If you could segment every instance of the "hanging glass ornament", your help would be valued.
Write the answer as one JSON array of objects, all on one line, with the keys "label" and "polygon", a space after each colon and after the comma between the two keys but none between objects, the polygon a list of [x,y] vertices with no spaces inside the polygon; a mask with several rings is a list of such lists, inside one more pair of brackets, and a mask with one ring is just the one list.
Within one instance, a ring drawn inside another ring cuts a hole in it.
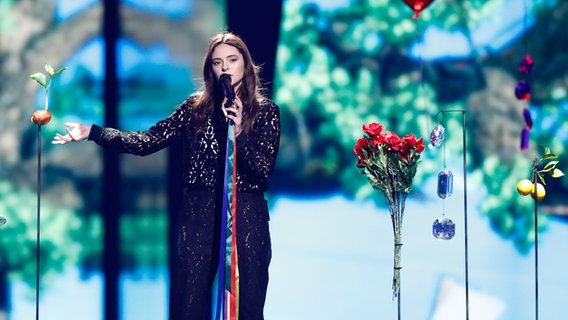
[{"label": "hanging glass ornament", "polygon": [[414,11],[414,15],[411,17],[414,19],[418,19],[421,12],[433,2],[435,1],[433,0],[402,0]]},{"label": "hanging glass ornament", "polygon": [[521,143],[520,147],[522,151],[526,151],[528,149],[529,141],[529,131],[526,127],[522,129],[521,136]]},{"label": "hanging glass ornament", "polygon": [[524,108],[523,112],[523,116],[525,121],[526,128],[529,130],[533,130],[532,129],[533,124],[531,114],[528,108]]},{"label": "hanging glass ornament", "polygon": [[520,100],[526,100],[530,99],[531,95],[531,88],[529,83],[523,80],[516,85],[515,90],[515,96]]},{"label": "hanging glass ornament", "polygon": [[529,74],[532,72],[534,65],[534,61],[532,57],[528,55],[525,55],[521,60],[519,64],[519,71],[524,74]]},{"label": "hanging glass ornament", "polygon": [[2,226],[7,223],[7,219],[1,216],[0,217],[0,226]]},{"label": "hanging glass ornament", "polygon": [[440,124],[438,124],[432,131],[430,135],[430,142],[433,147],[437,147],[441,145],[443,142],[445,138],[445,128]]},{"label": "hanging glass ornament", "polygon": [[433,235],[436,239],[445,240],[449,240],[453,238],[455,234],[455,223],[451,219],[446,217],[438,218],[434,221],[432,227],[432,231]]},{"label": "hanging glass ornament", "polygon": [[443,199],[450,197],[453,193],[453,174],[450,170],[446,169],[445,169],[439,173],[438,176],[437,193],[440,198]]}]

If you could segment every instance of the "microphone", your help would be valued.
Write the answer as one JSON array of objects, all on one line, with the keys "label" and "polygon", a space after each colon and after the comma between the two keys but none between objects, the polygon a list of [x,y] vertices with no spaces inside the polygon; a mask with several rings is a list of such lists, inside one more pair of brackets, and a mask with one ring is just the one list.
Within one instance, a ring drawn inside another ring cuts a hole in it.
[{"label": "microphone", "polygon": [[[224,106],[225,108],[233,105],[233,102],[235,98],[235,94],[234,89],[231,83],[231,79],[230,75],[229,75],[225,73],[221,74],[219,78],[219,82],[224,93],[224,95],[227,99],[227,101]],[[235,114],[231,112],[227,112],[231,115]]]},{"label": "microphone", "polygon": [[235,98],[235,94],[234,89],[231,83],[231,79],[230,75],[224,73],[220,75],[219,80],[221,86],[223,90],[225,96],[228,100],[232,102]]}]

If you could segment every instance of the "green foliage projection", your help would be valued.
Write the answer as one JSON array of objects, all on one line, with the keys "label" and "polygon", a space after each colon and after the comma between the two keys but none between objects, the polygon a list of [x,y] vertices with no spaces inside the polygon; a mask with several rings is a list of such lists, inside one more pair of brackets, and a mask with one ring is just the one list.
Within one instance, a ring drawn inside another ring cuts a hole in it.
[{"label": "green foliage projection", "polygon": [[[371,199],[379,204],[385,202],[366,183],[355,168],[352,148],[363,123],[382,122],[394,131],[412,133],[427,140],[436,120],[434,116],[441,109],[467,109],[468,149],[462,151],[461,137],[447,140],[445,148],[456,159],[461,159],[462,152],[467,152],[469,174],[486,188],[486,199],[482,204],[481,210],[497,233],[511,241],[519,251],[526,252],[534,242],[534,231],[530,224],[531,207],[516,196],[516,182],[530,170],[532,148],[525,154],[520,152],[517,141],[523,125],[521,118],[510,116],[510,127],[518,131],[513,140],[516,145],[505,148],[499,146],[500,137],[489,131],[483,141],[476,135],[481,129],[476,125],[497,126],[486,122],[484,108],[469,109],[475,95],[491,101],[502,92],[514,91],[514,82],[509,86],[496,80],[494,70],[514,81],[516,64],[525,53],[524,39],[518,39],[502,52],[487,52],[482,48],[474,48],[472,57],[437,61],[418,61],[407,54],[411,45],[421,41],[421,32],[430,26],[451,31],[462,31],[472,44],[471,31],[484,19],[494,17],[496,11],[504,4],[503,0],[477,1],[438,1],[422,12],[418,20],[411,19],[412,12],[402,1],[360,0],[334,10],[325,10],[314,4],[296,0],[285,1],[277,63],[275,100],[283,107],[282,118],[283,129],[280,168],[288,168],[287,187],[303,185],[303,190],[321,187],[339,190],[356,199]],[[556,79],[563,78],[557,67],[554,74],[534,72],[535,100],[531,109],[537,116],[533,119],[538,123],[531,133],[531,145],[548,144],[563,157],[568,136],[563,123],[567,107],[557,107],[561,103],[566,104],[566,94]],[[524,35],[538,44],[530,48],[536,63],[564,59],[566,55],[559,51],[552,53],[544,47],[547,42],[556,44],[566,37],[559,32],[566,19],[553,16],[567,5],[535,0],[530,14],[536,17],[537,24]],[[415,180],[416,193],[428,191],[419,189],[421,183],[438,172],[442,163],[442,153],[427,149]],[[462,127],[460,120],[448,117],[444,124],[448,132],[461,133]],[[551,133],[543,127],[546,122],[546,127],[561,131],[562,135]],[[545,214],[541,220],[544,229],[547,222]],[[551,33],[541,31],[546,27],[555,31]],[[499,87],[488,86],[495,81]]]},{"label": "green foliage projection", "polygon": [[125,215],[121,220],[120,226],[122,239],[121,244],[123,255],[123,266],[126,270],[130,270],[138,268],[148,268],[152,270],[157,270],[167,264],[168,250],[168,241],[167,237],[168,223],[168,216],[166,212],[162,211],[143,210],[131,215]]},{"label": "green foliage projection", "polygon": [[[36,195],[33,191],[19,188],[4,180],[0,180],[0,210],[9,222],[0,229],[0,272],[0,276],[23,281],[31,287],[35,289],[36,263],[36,228],[32,227],[36,225]],[[40,274],[42,283],[49,283],[54,275],[61,271],[65,267],[75,264],[79,259],[81,247],[74,240],[85,223],[72,210],[46,205],[41,207]]]}]

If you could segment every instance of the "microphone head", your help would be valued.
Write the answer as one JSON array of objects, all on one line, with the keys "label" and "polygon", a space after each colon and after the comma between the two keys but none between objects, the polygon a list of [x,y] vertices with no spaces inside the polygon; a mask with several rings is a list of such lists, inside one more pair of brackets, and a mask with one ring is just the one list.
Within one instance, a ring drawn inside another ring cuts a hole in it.
[{"label": "microphone head", "polygon": [[219,78],[220,83],[221,82],[224,82],[231,81],[231,78],[229,74],[223,73],[222,73]]},{"label": "microphone head", "polygon": [[231,78],[229,74],[224,73],[219,76],[219,82],[223,90],[224,94],[227,99],[231,99],[231,100],[235,98],[235,94],[234,89],[231,83]]}]

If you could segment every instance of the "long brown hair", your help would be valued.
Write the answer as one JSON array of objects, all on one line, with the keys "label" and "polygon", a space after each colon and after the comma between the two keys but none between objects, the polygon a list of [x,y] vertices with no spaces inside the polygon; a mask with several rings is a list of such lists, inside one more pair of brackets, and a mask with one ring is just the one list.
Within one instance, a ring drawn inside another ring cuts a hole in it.
[{"label": "long brown hair", "polygon": [[243,104],[243,117],[242,128],[245,133],[250,133],[259,110],[260,106],[259,101],[264,98],[263,91],[259,77],[260,67],[254,64],[248,48],[242,39],[238,36],[230,32],[223,32],[214,36],[211,40],[205,57],[203,63],[203,84],[201,90],[202,92],[195,105],[194,118],[197,130],[201,131],[205,126],[208,116],[213,112],[213,108],[223,99],[223,93],[213,71],[212,64],[212,55],[217,46],[224,44],[230,45],[238,49],[242,55],[244,60],[244,71],[242,80],[237,93]]}]

